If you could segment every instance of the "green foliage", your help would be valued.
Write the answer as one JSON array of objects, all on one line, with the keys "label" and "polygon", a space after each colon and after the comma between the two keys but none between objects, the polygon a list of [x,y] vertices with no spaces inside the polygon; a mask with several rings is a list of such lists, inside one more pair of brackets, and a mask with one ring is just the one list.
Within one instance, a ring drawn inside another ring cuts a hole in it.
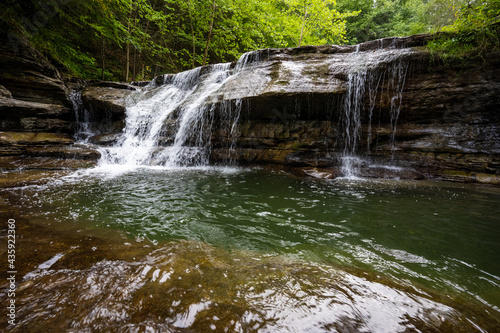
[{"label": "green foliage", "polygon": [[454,31],[454,37],[435,41],[428,46],[435,53],[459,55],[492,46],[498,39],[497,30],[490,28],[498,19],[498,0],[487,2],[458,0],[210,0],[6,0],[1,3],[0,29],[4,32],[21,35],[72,75],[88,78],[100,78],[116,80],[144,80],[163,73],[180,71],[207,63],[234,61],[244,52],[262,48],[325,44],[357,43],[378,38],[441,30]]},{"label": "green foliage", "polygon": [[70,44],[61,35],[53,34],[44,34],[37,34],[32,40],[33,44],[37,47],[37,49],[48,55],[52,60],[61,65],[73,75],[84,78],[93,78],[98,76],[98,70],[95,59],[90,55],[75,48]]},{"label": "green foliage", "polygon": [[[428,15],[431,5],[430,3],[436,4],[438,0],[433,1],[409,0],[404,1],[400,0],[338,0],[340,11],[360,11],[359,15],[347,18],[347,27],[346,38],[353,44],[386,37],[397,36],[403,36],[423,32],[429,28]],[[434,15],[437,12],[433,10]]]},{"label": "green foliage", "polygon": [[449,63],[459,61],[466,62],[473,58],[480,57],[487,51],[498,50],[500,43],[500,0],[495,0],[487,2],[469,2],[453,8],[455,9],[456,20],[451,25],[444,27],[439,37],[429,42],[427,46],[434,58],[439,59],[445,63]]},{"label": "green foliage", "polygon": [[[29,39],[35,46],[73,75],[89,78],[107,78],[127,80],[147,79],[157,74],[180,71],[209,62],[235,61],[242,53],[260,48],[296,46],[306,44],[340,43],[345,41],[345,19],[357,14],[353,12],[340,13],[337,9],[335,1],[307,0],[48,0],[41,2],[37,0],[8,0],[2,6],[2,25]],[[44,18],[43,22],[36,22],[41,13]]]}]

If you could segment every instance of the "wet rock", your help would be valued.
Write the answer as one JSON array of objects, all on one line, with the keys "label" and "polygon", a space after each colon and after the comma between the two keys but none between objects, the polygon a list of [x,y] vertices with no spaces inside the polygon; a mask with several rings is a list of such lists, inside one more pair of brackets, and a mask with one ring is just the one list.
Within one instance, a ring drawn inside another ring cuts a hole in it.
[{"label": "wet rock", "polygon": [[144,87],[151,83],[151,81],[135,81],[137,82],[132,82],[131,85],[139,87]]},{"label": "wet rock", "polygon": [[500,185],[500,176],[495,174],[479,173],[478,172],[475,176],[475,180],[480,183],[482,183]]},{"label": "wet rock", "polygon": [[[362,94],[360,110],[360,132],[357,140],[356,155],[363,156],[372,164],[383,166],[396,163],[402,170],[380,167],[362,168],[358,171],[367,177],[419,179],[423,177],[495,183],[500,173],[500,66],[500,53],[492,52],[467,64],[459,63],[444,65],[431,61],[430,55],[423,49],[413,48],[425,44],[431,37],[425,34],[401,39],[386,39],[362,44],[358,46],[305,47],[279,50],[273,49],[259,51],[251,55],[236,77],[227,82],[217,96],[218,100],[226,98],[242,98],[244,102],[241,113],[240,135],[235,142],[241,153],[237,155],[246,163],[273,163],[299,167],[319,167],[336,166],[344,149],[345,101],[349,76],[361,70],[366,71],[357,88]],[[291,130],[296,123],[305,128],[318,121],[326,121],[331,131],[301,133]],[[405,85],[400,96],[396,89],[397,85]],[[467,176],[449,176],[453,172]]]},{"label": "wet rock", "polygon": [[360,175],[363,177],[375,178],[390,179],[420,180],[426,179],[425,175],[412,169],[406,168],[386,166],[373,166],[373,165],[360,171]]},{"label": "wet rock", "polygon": [[10,43],[0,44],[0,130],[14,131],[53,132],[70,132],[72,126],[70,122],[72,117],[71,104],[67,97],[67,89],[56,69],[40,54],[27,43],[20,40],[15,53],[9,47]]},{"label": "wet rock", "polygon": [[49,158],[70,159],[97,161],[102,155],[96,150],[85,147],[80,147],[72,145],[73,146],[63,146],[41,147],[30,147],[26,149],[25,155],[31,157],[45,157]]},{"label": "wet rock", "polygon": [[98,87],[108,87],[118,89],[122,89],[134,91],[138,89],[137,88],[133,81],[131,84],[119,82],[103,81],[93,81],[87,86]]},{"label": "wet rock", "polygon": [[30,71],[26,71],[21,73],[16,72],[12,73],[6,72],[0,75],[0,82],[11,92],[13,97],[21,100],[40,103],[64,105],[70,105],[70,104],[67,98],[67,91],[61,79],[55,79],[44,75],[38,72]]},{"label": "wet rock", "polygon": [[72,112],[70,108],[62,105],[31,102],[10,98],[0,97],[0,112],[3,118],[14,117],[54,117],[67,119],[71,116]]},{"label": "wet rock", "polygon": [[9,128],[9,130],[15,130],[37,132],[63,132],[68,133],[72,132],[72,122],[68,120],[57,119],[51,118],[46,118],[30,117],[28,118],[23,118],[19,119],[19,126],[14,126]]},{"label": "wet rock", "polygon": [[[29,170],[38,171],[56,171],[75,170],[85,168],[90,168],[96,166],[97,162],[93,160],[67,158],[69,159],[54,157],[34,157],[23,155],[19,156],[0,156],[0,170],[12,171],[23,170],[23,174]],[[10,180],[4,181],[0,177],[0,185],[6,185],[4,184]]]},{"label": "wet rock", "polygon": [[89,137],[89,142],[93,144],[104,146],[109,146],[114,145],[117,141],[121,134],[117,133],[113,134],[108,134],[96,135],[90,138]]},{"label": "wet rock", "polygon": [[12,98],[12,95],[10,91],[6,89],[3,85],[0,85],[0,97],[8,98]]},{"label": "wet rock", "polygon": [[65,145],[74,143],[74,139],[70,135],[62,133],[41,133],[19,132],[0,132],[0,144],[17,144],[21,145],[25,144],[42,145],[52,144]]},{"label": "wet rock", "polygon": [[305,169],[303,170],[304,174],[310,177],[322,179],[332,179],[337,177],[333,174],[335,173],[329,172],[321,171],[315,168],[316,169]]},{"label": "wet rock", "polygon": [[[492,52],[468,63],[454,63],[444,66],[421,47],[434,37],[429,34],[400,38],[387,38],[352,46],[329,45],[279,49],[267,49],[249,53],[243,61],[230,67],[237,73],[229,78],[220,89],[211,94],[206,102],[212,112],[211,159],[215,164],[230,160],[243,164],[271,164],[309,170],[332,168],[338,170],[345,150],[346,128],[352,119],[346,120],[346,103],[353,103],[348,94],[359,93],[360,131],[356,138],[355,155],[366,157],[366,165],[359,166],[359,172],[368,177],[419,179],[423,177],[496,183],[500,173],[500,52]],[[67,90],[55,68],[22,41],[16,54],[0,45],[0,130],[25,132],[72,133],[72,116],[66,96]],[[113,145],[124,126],[126,100],[134,90],[143,88],[150,82],[140,82],[133,84],[93,81],[82,90],[82,103],[90,115],[89,124],[98,134],[89,140],[94,144]],[[39,142],[22,143],[1,139],[1,154],[23,154],[31,144],[31,154],[42,154]],[[161,147],[173,144],[179,110],[175,110],[166,121],[158,142]],[[227,125],[228,110],[238,110],[238,136],[231,135],[232,128]],[[175,75],[161,75],[153,81],[158,86],[172,83]],[[200,71],[197,84],[214,69],[205,65]],[[391,164],[401,169],[374,167]],[[72,155],[48,151],[44,153],[65,156]],[[357,91],[352,90],[352,84],[357,84]]]},{"label": "wet rock", "polygon": [[127,95],[128,97],[133,90],[104,86],[87,86],[82,92],[82,101],[84,106],[91,114],[93,118],[98,119],[109,117],[113,119],[123,119],[125,115],[125,106]]},{"label": "wet rock", "polygon": [[29,148],[39,147],[60,146],[66,146],[74,143],[74,139],[70,135],[63,133],[42,133],[20,132],[0,132],[0,156],[20,155],[25,154]]}]

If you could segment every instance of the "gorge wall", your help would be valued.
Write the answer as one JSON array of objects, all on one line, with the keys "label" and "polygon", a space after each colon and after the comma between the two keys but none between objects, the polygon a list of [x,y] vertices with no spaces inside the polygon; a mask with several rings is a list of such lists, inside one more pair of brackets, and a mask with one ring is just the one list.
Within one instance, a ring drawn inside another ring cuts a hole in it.
[{"label": "gorge wall", "polygon": [[[228,163],[270,165],[282,167],[301,175],[330,178],[345,174],[346,164],[360,176],[420,179],[427,178],[500,184],[500,57],[498,53],[491,53],[473,61],[445,65],[436,60],[422,47],[432,37],[426,34],[403,38],[384,39],[353,46],[326,46],[260,50],[244,55],[239,62],[230,65],[231,75],[202,102],[207,115],[202,120],[209,123],[210,133],[202,139],[210,142],[210,163]],[[59,157],[61,162],[79,161],[71,167],[92,164],[100,154],[85,147],[75,147],[73,136],[83,118],[92,135],[87,141],[101,147],[115,144],[125,125],[125,106],[139,96],[151,95],[174,81],[175,75],[158,76],[146,89],[129,85],[103,82],[86,85],[81,94],[85,117],[73,112],[68,87],[48,63],[42,69],[37,61],[22,66],[11,64],[16,61],[31,61],[28,55],[18,54],[16,60],[2,60],[0,109],[2,113],[0,141],[2,159]],[[158,145],[169,146],[175,143],[179,112],[172,112],[163,122]],[[214,66],[199,68],[192,85],[198,84],[215,71]],[[193,131],[193,140],[186,140],[186,144],[196,145]],[[202,94],[194,90],[193,96]]]},{"label": "gorge wall", "polygon": [[64,81],[57,69],[38,52],[26,42],[18,40],[14,50],[11,43],[4,35],[0,40],[0,169],[46,169],[79,168],[93,165],[99,154],[91,149],[75,146],[74,131],[74,118],[73,105],[70,99],[70,83]]}]

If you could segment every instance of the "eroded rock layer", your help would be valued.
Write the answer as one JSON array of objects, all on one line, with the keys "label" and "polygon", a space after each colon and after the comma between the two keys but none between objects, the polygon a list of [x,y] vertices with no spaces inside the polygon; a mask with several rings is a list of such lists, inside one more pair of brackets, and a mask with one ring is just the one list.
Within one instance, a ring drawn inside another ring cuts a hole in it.
[{"label": "eroded rock layer", "polygon": [[[432,37],[426,34],[408,37],[384,39],[353,46],[325,46],[262,50],[246,54],[231,66],[232,75],[203,101],[212,114],[203,121],[210,121],[210,158],[213,163],[268,164],[292,169],[300,174],[331,179],[345,173],[346,160],[351,160],[358,175],[371,177],[432,178],[500,184],[500,53],[490,53],[468,63],[444,64],[432,58],[423,46]],[[55,69],[49,64],[22,51],[14,56],[10,50],[2,49],[0,84],[0,130],[4,131],[0,143],[2,156],[26,155],[54,156],[56,148],[72,144],[71,134],[78,128],[66,87]],[[175,81],[175,75],[157,77],[147,88],[115,83],[94,83],[83,89],[81,97],[94,131],[88,141],[98,145],[114,145],[125,126],[126,104],[134,103],[134,91],[147,90],[146,96]],[[165,121],[158,146],[168,146],[174,144],[179,112],[172,112]],[[61,140],[44,144],[12,140],[20,135],[11,133],[42,133],[59,136]],[[213,71],[216,66],[208,66],[200,69],[192,84],[196,85]],[[60,152],[59,157],[78,156],[82,160],[97,158],[99,154]],[[227,126],[228,109],[237,114],[237,127]],[[191,100],[202,93],[195,89]]]}]

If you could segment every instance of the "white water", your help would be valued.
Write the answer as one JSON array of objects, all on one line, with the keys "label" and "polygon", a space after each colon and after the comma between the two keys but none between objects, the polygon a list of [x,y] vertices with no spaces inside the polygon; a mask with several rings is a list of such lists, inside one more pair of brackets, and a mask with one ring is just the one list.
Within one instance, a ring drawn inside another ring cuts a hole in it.
[{"label": "white water", "polygon": [[83,106],[81,94],[81,91],[73,91],[69,94],[69,98],[72,103],[73,108],[75,116],[75,139],[82,143],[87,143],[89,138],[95,134],[90,125],[91,120],[90,113]]},{"label": "white water", "polygon": [[[397,125],[402,103],[402,96],[409,64],[401,58],[390,59],[392,54],[388,54],[390,62],[386,69],[377,68],[378,62],[377,51],[361,52],[357,49],[352,55],[351,61],[354,65],[350,69],[346,86],[346,92],[340,124],[340,131],[343,135],[342,168],[343,176],[349,178],[356,178],[361,167],[369,165],[369,161],[362,158],[359,153],[362,135],[362,118],[363,113],[368,113],[368,123],[366,141],[366,153],[370,154],[372,135],[372,118],[377,99],[387,99],[390,103],[390,121],[392,133],[390,140],[391,149],[395,151],[395,140]],[[385,91],[380,92],[380,88],[385,86]],[[364,100],[368,97],[368,107]],[[383,60],[384,51],[381,56]]]},{"label": "white water", "polygon": [[163,151],[159,156],[159,161],[164,161],[164,165],[170,167],[188,164],[193,165],[206,165],[209,161],[209,150],[211,147],[211,130],[214,118],[215,104],[204,105],[208,98],[220,88],[231,75],[230,70],[230,63],[214,65],[209,77],[201,83],[200,92],[189,98],[186,104],[182,109],[179,121],[179,126],[173,146]]},{"label": "white water", "polygon": [[[111,166],[126,169],[144,166],[152,166],[175,167],[189,165],[199,166],[208,164],[211,144],[211,130],[215,116],[215,104],[211,100],[212,96],[226,81],[231,76],[230,63],[202,68],[198,68],[166,77],[167,84],[157,87],[151,84],[144,90],[134,94],[130,98],[127,110],[126,126],[120,138],[115,146],[101,149],[102,156],[99,165],[105,168]],[[238,121],[239,111],[236,107],[235,114],[231,117],[233,122]],[[174,138],[168,137],[172,128],[176,133]],[[169,147],[163,142],[173,140],[173,144]]]},{"label": "white water", "polygon": [[[161,86],[155,86],[156,80],[143,89],[133,93],[130,97],[128,103],[125,128],[117,143],[112,147],[101,148],[102,157],[99,163],[100,168],[115,170],[128,170],[140,167],[163,167],[171,168],[209,165],[213,147],[212,135],[219,140],[217,149],[221,149],[221,142],[225,143],[223,156],[229,164],[236,156],[235,142],[238,135],[238,124],[242,103],[240,99],[231,99],[224,95],[224,85],[244,71],[252,71],[254,66],[266,60],[261,50],[244,54],[232,70],[229,63],[198,68],[174,75],[165,75]],[[360,170],[370,165],[362,152],[370,153],[372,137],[372,117],[377,100],[382,101],[389,101],[392,135],[390,139],[391,148],[395,150],[395,137],[408,65],[401,57],[401,52],[384,49],[372,51],[351,53],[345,60],[347,75],[346,92],[339,122],[341,164],[344,177],[355,178],[360,174]],[[91,133],[86,119],[76,119],[83,123],[79,132],[85,140]],[[362,128],[362,116],[368,124],[367,128]],[[283,61],[285,69],[289,62]]]}]

